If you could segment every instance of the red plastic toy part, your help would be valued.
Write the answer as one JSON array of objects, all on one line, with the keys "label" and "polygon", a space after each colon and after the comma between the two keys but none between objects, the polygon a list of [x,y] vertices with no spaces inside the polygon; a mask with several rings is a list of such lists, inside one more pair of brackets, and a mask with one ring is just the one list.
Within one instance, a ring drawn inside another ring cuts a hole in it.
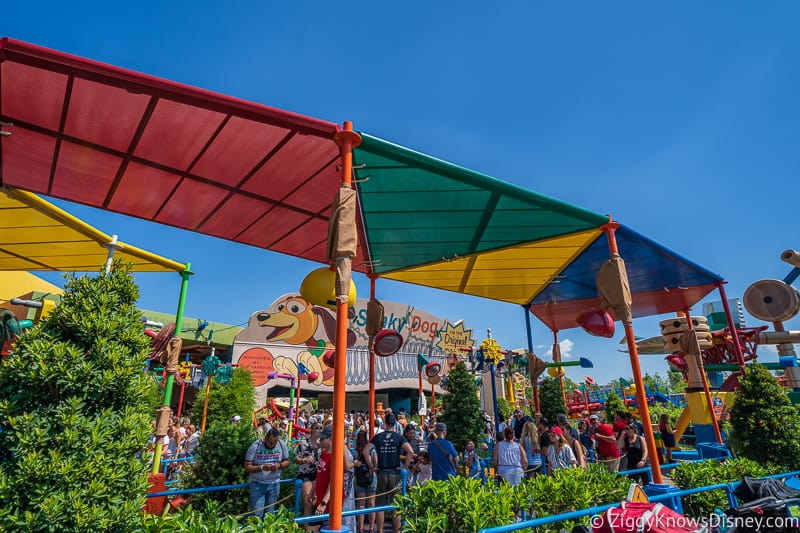
[{"label": "red plastic toy part", "polygon": [[580,313],[576,319],[577,324],[588,333],[595,336],[610,338],[614,336],[615,328],[614,320],[609,313],[602,309],[598,308],[591,308]]}]

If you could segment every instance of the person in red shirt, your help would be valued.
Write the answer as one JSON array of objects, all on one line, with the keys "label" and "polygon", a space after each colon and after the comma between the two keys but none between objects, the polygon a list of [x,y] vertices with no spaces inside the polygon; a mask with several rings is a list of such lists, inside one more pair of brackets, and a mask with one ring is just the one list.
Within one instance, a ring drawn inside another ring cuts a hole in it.
[{"label": "person in red shirt", "polygon": [[620,452],[617,446],[617,439],[614,435],[613,429],[611,425],[605,423],[601,423],[598,415],[590,415],[591,430],[594,434],[596,443],[598,457],[597,462],[601,463],[611,472],[619,472]]},{"label": "person in red shirt", "polygon": [[[614,414],[614,420],[612,425],[614,436],[617,440],[617,446],[620,451],[623,447],[623,441],[627,424],[627,416],[629,416],[629,412],[620,410]],[[627,456],[620,453],[620,459],[618,471],[623,471],[627,469]]]},{"label": "person in red shirt", "polygon": [[[327,514],[329,510],[331,469],[332,463],[332,426],[328,425],[322,431],[319,436],[320,455],[317,464],[317,476],[315,481],[315,485],[312,504],[316,514]],[[352,460],[349,452],[345,449],[344,458],[344,468],[345,472],[352,469]],[[310,500],[313,495],[309,495]]]}]

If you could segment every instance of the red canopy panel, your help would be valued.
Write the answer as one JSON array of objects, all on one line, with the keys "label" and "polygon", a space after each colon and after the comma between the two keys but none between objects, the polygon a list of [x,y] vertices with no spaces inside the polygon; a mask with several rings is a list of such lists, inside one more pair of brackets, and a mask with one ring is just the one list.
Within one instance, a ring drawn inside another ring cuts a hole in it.
[{"label": "red canopy panel", "polygon": [[[636,293],[632,293],[633,313],[634,318],[670,313],[679,310],[689,309],[711,292],[717,288],[716,284],[708,284],[668,290],[663,289]],[[599,298],[589,298],[585,299],[568,300],[551,303],[535,304],[530,307],[530,311],[542,322],[554,331],[561,331],[577,327],[576,317],[582,312],[593,307],[597,308],[601,306]]]},{"label": "red canopy panel", "polygon": [[[324,245],[331,202],[339,186],[339,148],[332,140],[339,127],[332,123],[211,92],[6,38],[0,40],[0,120],[14,125],[2,128],[12,134],[0,140],[0,183],[6,185],[316,261],[327,262]],[[363,237],[355,268],[364,272],[367,255]]]}]

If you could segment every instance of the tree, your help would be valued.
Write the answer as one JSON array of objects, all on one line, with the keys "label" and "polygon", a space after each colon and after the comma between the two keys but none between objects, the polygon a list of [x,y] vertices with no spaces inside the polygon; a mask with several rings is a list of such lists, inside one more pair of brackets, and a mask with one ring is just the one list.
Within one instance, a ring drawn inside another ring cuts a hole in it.
[{"label": "tree", "polygon": [[479,400],[477,394],[478,390],[473,377],[463,362],[459,362],[449,372],[447,384],[447,393],[442,396],[443,413],[438,419],[448,425],[448,439],[453,443],[457,450],[462,451],[465,447],[467,441],[479,442],[483,437],[484,424]]},{"label": "tree", "polygon": [[740,455],[763,464],[771,462],[792,470],[800,468],[800,423],[800,415],[791,403],[785,390],[764,366],[757,364],[747,367],[745,374],[740,379],[740,387],[730,414],[730,421],[732,429],[731,441]]},{"label": "tree", "polygon": [[[241,368],[234,368],[232,375],[228,383],[224,385],[218,383],[216,379],[212,379],[209,396],[209,401],[206,419],[208,427],[214,422],[229,421],[233,416],[240,415],[245,421],[250,422],[254,411],[255,403],[255,389],[252,382],[251,372]],[[202,420],[206,391],[206,387],[202,387],[193,406],[191,419],[198,422]]]},{"label": "tree", "polygon": [[686,386],[686,382],[683,373],[679,371],[670,369],[668,372],[668,380],[670,389],[670,393],[681,393],[685,391]]},{"label": "tree", "polygon": [[614,416],[617,412],[622,411],[627,411],[627,409],[621,398],[613,391],[607,398],[605,404],[605,418],[608,423],[612,423],[614,420]]},{"label": "tree", "polygon": [[146,463],[136,456],[145,449],[150,434],[155,383],[142,372],[150,345],[149,339],[144,335],[136,303],[138,291],[128,268],[116,260],[110,273],[81,277],[67,276],[66,290],[61,302],[45,319],[20,337],[12,353],[0,362],[0,421],[4,422],[0,440],[0,530],[51,531],[133,531],[141,522],[140,516],[148,486]]},{"label": "tree", "polygon": [[556,415],[560,413],[566,413],[566,407],[560,384],[558,380],[550,377],[543,378],[539,388],[539,397],[542,416],[551,421],[555,421]]},{"label": "tree", "polygon": [[648,372],[643,377],[643,382],[646,387],[649,391],[654,392],[658,391],[663,394],[667,394],[669,387],[668,383],[658,372],[651,376]]}]

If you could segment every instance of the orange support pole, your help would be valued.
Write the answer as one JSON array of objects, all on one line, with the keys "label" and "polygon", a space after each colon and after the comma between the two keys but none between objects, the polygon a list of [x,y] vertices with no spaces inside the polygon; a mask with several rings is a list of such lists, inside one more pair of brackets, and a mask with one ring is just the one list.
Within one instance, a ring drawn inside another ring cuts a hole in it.
[{"label": "orange support pole", "polygon": [[[657,484],[664,484],[657,455],[654,435],[640,366],[634,333],[632,325],[623,324],[636,388],[637,403],[642,422],[649,453],[652,481]],[[619,227],[619,223],[610,221],[601,228],[606,233],[611,255],[620,255],[615,236],[615,230]]]},{"label": "orange support pole", "polygon": [[[708,407],[715,436],[718,444],[723,444],[723,441],[719,427],[714,410],[708,382],[702,359],[697,364],[703,385],[704,394]],[[691,318],[690,309],[685,309],[684,314],[689,330],[694,330]]]},{"label": "orange support pole", "polygon": [[[368,420],[369,436],[370,440],[375,436],[375,421],[376,417],[375,408],[375,352],[371,345],[369,355],[369,394],[368,398],[369,406],[369,422]],[[375,299],[375,275],[369,276],[370,282],[370,298]]]},{"label": "orange support pole", "polygon": [[[329,523],[326,531],[341,531],[342,526],[344,450],[345,444],[345,410],[346,388],[347,353],[348,309],[347,301],[337,298],[334,379],[333,420],[332,446],[329,511]],[[343,126],[343,130],[335,134],[334,141],[339,145],[342,163],[341,187],[352,187],[352,172],[353,158],[352,149],[360,144],[361,138],[353,129],[352,122],[346,121]]]}]

